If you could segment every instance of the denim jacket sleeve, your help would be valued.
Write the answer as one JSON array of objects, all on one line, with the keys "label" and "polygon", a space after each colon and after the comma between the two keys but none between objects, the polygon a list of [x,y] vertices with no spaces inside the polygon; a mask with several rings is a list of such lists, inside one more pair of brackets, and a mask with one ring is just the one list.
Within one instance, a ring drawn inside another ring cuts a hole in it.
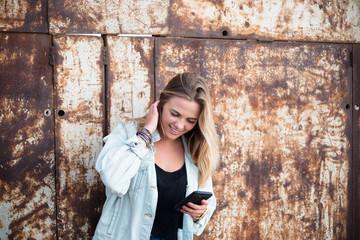
[{"label": "denim jacket sleeve", "polygon": [[150,151],[149,149],[143,147],[136,136],[137,127],[135,123],[129,122],[125,123],[124,121],[117,126],[111,134],[105,137],[104,140],[105,144],[100,153],[97,159],[95,167],[97,171],[98,171],[103,182],[110,192],[121,197],[127,192],[130,185],[131,180],[136,174],[139,168],[141,161]]},{"label": "denim jacket sleeve", "polygon": [[[196,222],[194,222],[194,234],[198,236],[202,233],[205,227],[209,221],[214,212],[216,208],[216,199],[215,195],[212,196],[212,197],[208,199],[208,203],[209,203],[207,207],[208,211],[204,218]],[[200,189],[201,190],[213,192],[213,193],[214,195],[213,188],[212,181],[211,177],[210,177],[205,187]]]}]

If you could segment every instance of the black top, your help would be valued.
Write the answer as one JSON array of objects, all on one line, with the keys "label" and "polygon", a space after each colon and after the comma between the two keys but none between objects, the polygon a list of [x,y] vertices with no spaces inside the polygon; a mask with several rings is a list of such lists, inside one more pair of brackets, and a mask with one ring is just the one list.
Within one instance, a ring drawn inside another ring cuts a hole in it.
[{"label": "black top", "polygon": [[182,168],[174,172],[167,172],[165,171],[155,164],[156,166],[157,183],[158,193],[158,199],[156,213],[154,223],[152,230],[152,234],[155,234],[168,240],[177,240],[177,234],[178,228],[182,228],[183,217],[183,213],[175,210],[175,205],[179,202],[185,197],[187,180],[186,175],[186,168],[184,163]]}]

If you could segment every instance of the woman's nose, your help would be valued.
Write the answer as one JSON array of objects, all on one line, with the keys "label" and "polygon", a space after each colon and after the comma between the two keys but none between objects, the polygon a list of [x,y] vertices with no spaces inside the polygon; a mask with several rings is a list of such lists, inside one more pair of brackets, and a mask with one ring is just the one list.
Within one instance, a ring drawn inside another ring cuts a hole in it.
[{"label": "woman's nose", "polygon": [[183,130],[185,124],[184,121],[185,120],[179,119],[178,120],[176,123],[176,126],[178,130]]}]

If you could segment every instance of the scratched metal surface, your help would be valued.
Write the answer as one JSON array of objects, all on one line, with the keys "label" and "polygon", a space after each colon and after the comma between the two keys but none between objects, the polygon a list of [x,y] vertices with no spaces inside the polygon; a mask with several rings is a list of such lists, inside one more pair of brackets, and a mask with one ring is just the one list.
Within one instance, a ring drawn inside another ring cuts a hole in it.
[{"label": "scratched metal surface", "polygon": [[47,0],[33,0],[35,1],[21,0],[12,1],[6,0],[0,0],[0,31],[25,32],[38,32],[44,33],[48,32],[47,9]]},{"label": "scratched metal surface", "polygon": [[154,90],[154,59],[153,55],[154,47],[154,38],[106,36],[106,44],[108,51],[107,78],[107,92],[108,110],[107,114],[108,120],[108,133],[124,118],[136,118],[144,116],[153,98]]},{"label": "scratched metal surface", "polygon": [[[51,45],[51,36],[36,34],[0,33],[0,173],[0,239],[51,239],[56,233],[55,192],[55,177],[54,142],[52,104],[52,72],[51,67],[48,63],[48,55]],[[49,116],[44,115],[48,108]]]},{"label": "scratched metal surface", "polygon": [[55,127],[57,178],[57,223],[59,239],[91,239],[96,226],[104,200],[104,188],[94,167],[96,158],[103,145],[102,139],[104,132],[105,121],[104,106],[104,71],[102,57],[103,42],[101,37],[69,36],[54,36],[55,69],[54,73],[56,107]]},{"label": "scratched metal surface", "polygon": [[345,45],[294,43],[261,43],[246,41],[210,40],[168,38],[155,40],[157,96],[167,80],[179,72],[194,71],[201,73],[209,82],[213,99],[213,106],[217,128],[221,141],[221,163],[213,179],[218,202],[217,210],[202,236],[196,239],[345,239],[348,235],[349,195],[351,191],[350,177],[351,149],[351,110],[346,107],[352,99],[350,56],[351,46]]},{"label": "scratched metal surface", "polygon": [[356,0],[341,1],[343,0],[317,1],[313,0],[307,1],[297,0],[293,1],[279,0],[264,1],[260,0],[232,1],[226,1],[202,0],[198,1],[186,0],[151,0],[147,1],[141,0],[133,1],[125,0],[116,2],[107,0],[97,1],[73,1],[69,0],[63,1],[49,0],[49,33],[99,33],[110,34],[125,33],[196,37],[255,39],[269,39],[307,41],[338,42],[360,42],[360,2]]}]

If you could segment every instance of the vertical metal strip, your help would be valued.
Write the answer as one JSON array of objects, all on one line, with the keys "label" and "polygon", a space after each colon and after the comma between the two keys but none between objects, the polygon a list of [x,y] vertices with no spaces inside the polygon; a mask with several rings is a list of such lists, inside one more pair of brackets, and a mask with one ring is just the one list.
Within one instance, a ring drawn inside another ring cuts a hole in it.
[{"label": "vertical metal strip", "polygon": [[54,37],[52,34],[51,39],[51,47],[49,57],[49,65],[51,65],[52,89],[52,109],[51,109],[53,116],[53,120],[52,118],[53,124],[52,132],[53,134],[53,141],[54,157],[53,155],[54,161],[54,167],[53,171],[54,177],[54,186],[55,194],[54,192],[55,198],[54,197],[55,205],[54,203],[55,218],[55,239],[59,239],[58,230],[58,206],[57,202],[58,192],[58,184],[57,179],[58,181],[57,161],[57,157],[55,152],[56,144],[57,144],[55,124],[56,124],[55,120],[56,112],[56,105],[57,107],[55,93],[56,95],[55,84],[55,66],[57,62],[56,61],[56,52],[54,44]]},{"label": "vertical metal strip", "polygon": [[157,93],[157,80],[158,82],[157,75],[157,61],[156,48],[157,48],[156,44],[158,37],[154,37],[153,40],[153,47],[154,45],[153,52],[153,72],[154,76],[153,83],[153,92],[152,90],[153,101],[150,103],[152,103],[158,100]]},{"label": "vertical metal strip", "polygon": [[360,239],[360,228],[358,227],[360,223],[360,109],[359,111],[360,104],[360,44],[354,44],[353,47],[353,159],[352,172],[353,176],[352,189],[353,194],[352,199],[352,233],[353,235],[351,239]]},{"label": "vertical metal strip", "polygon": [[108,115],[109,110],[108,107],[109,107],[108,100],[108,77],[107,77],[109,73],[108,74],[109,69],[108,65],[109,63],[109,59],[107,45],[108,47],[107,40],[107,35],[102,35],[104,49],[105,49],[104,53],[106,54],[106,61],[104,61],[103,68],[103,75],[104,73],[103,80],[103,93],[102,100],[104,104],[104,109],[105,109],[104,113],[104,117],[103,136],[104,137],[109,134],[108,127],[109,126]]}]

